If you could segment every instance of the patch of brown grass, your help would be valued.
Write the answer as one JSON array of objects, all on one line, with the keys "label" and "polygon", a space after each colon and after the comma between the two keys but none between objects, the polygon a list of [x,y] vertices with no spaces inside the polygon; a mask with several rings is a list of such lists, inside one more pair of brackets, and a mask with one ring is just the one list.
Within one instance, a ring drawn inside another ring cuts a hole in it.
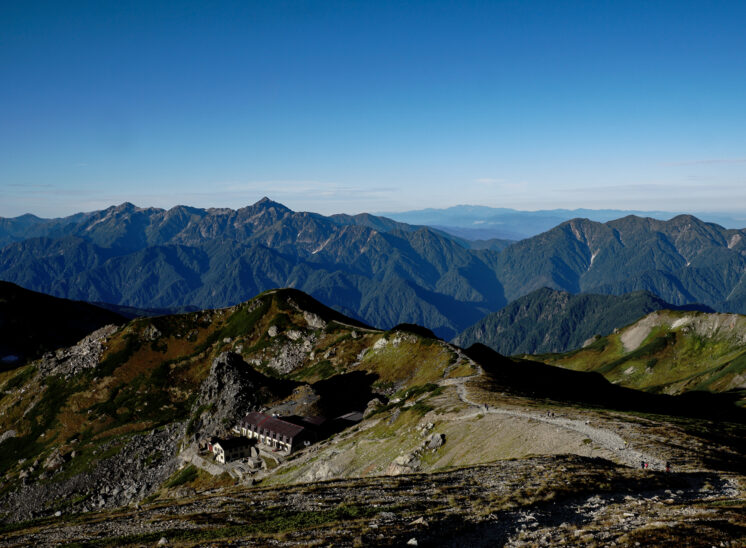
[{"label": "patch of brown grass", "polygon": [[92,440],[99,440],[110,437],[131,433],[139,432],[150,429],[154,426],[154,423],[149,421],[144,421],[140,422],[136,422],[130,423],[103,431],[93,436]]}]

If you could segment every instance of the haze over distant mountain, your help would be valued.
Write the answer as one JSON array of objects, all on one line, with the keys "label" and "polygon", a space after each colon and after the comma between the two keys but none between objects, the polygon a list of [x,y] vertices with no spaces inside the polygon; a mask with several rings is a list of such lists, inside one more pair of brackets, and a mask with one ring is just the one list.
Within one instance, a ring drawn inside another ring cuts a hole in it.
[{"label": "haze over distant mountain", "polygon": [[[632,323],[651,312],[664,309],[677,308],[645,290],[619,296],[590,294],[574,295],[564,291],[541,288],[512,302],[499,311],[488,315],[467,329],[454,339],[453,343],[465,348],[477,343],[483,344],[504,355],[562,352],[578,348],[595,335],[608,335],[614,330]],[[710,310],[702,306],[688,305],[688,309]]]},{"label": "haze over distant mountain", "polygon": [[426,227],[416,227],[365,214],[324,216],[312,213],[296,212],[266,198],[243,209],[202,209],[180,206],[167,210],[136,207],[129,203],[63,219],[45,220],[28,217],[3,220],[5,239],[18,239],[0,251],[0,278],[49,294],[75,299],[145,308],[169,308],[181,306],[216,307],[234,304],[272,287],[298,287],[336,308],[372,324],[388,327],[404,322],[425,324],[448,339],[488,312],[506,304],[495,271],[496,250],[508,244],[500,241],[480,242],[471,250],[472,244]]},{"label": "haze over distant mountain", "polygon": [[[482,239],[499,238],[517,240],[527,238],[548,230],[565,221],[577,218],[584,218],[599,222],[605,222],[631,215],[667,220],[682,213],[659,211],[642,211],[603,209],[563,209],[528,211],[473,205],[459,205],[442,209],[429,209],[381,213],[379,214],[401,222],[435,227],[459,237],[470,239]],[[746,226],[746,215],[741,215],[722,213],[701,213],[698,217],[708,222],[714,222],[728,228],[741,228]]]}]

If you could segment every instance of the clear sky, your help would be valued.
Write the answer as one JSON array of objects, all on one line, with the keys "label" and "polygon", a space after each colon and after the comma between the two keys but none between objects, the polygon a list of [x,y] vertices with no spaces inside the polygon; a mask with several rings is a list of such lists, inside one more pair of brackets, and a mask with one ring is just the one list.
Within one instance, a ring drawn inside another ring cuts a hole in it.
[{"label": "clear sky", "polygon": [[241,207],[266,195],[295,209],[323,212],[392,211],[468,203],[525,209],[586,207],[696,211],[746,211],[746,2],[567,1],[382,1],[92,2],[0,2],[0,217],[30,212],[49,217],[100,208],[127,200],[142,206],[187,205]]}]

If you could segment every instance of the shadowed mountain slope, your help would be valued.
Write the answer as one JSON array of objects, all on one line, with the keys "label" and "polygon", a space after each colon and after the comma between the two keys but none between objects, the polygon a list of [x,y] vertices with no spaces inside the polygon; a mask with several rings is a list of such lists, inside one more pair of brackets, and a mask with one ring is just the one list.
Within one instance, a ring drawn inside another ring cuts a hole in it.
[{"label": "shadowed mountain slope", "polygon": [[[542,288],[515,300],[499,311],[488,315],[453,339],[453,343],[465,348],[477,343],[481,343],[504,355],[564,352],[580,347],[595,335],[608,335],[615,329],[625,326],[656,310],[677,308],[645,290],[619,296],[610,295],[582,294],[574,295],[564,291]],[[684,305],[684,309],[710,311],[708,307],[701,305]]]},{"label": "shadowed mountain slope", "polygon": [[140,308],[214,307],[235,304],[272,287],[295,287],[319,298],[341,312],[385,328],[401,323],[417,323],[433,330],[439,337],[450,338],[510,301],[544,287],[575,293],[621,294],[645,290],[674,305],[700,302],[718,311],[746,312],[746,231],[731,230],[684,215],[665,221],[631,216],[604,223],[575,218],[535,237],[503,247],[504,242],[469,242],[428,228],[413,226],[366,214],[325,216],[294,211],[265,198],[251,206],[236,210],[177,207],[167,210],[122,205],[61,220],[20,219],[14,238],[36,237],[11,243],[0,250],[0,278],[46,293],[68,298]]},{"label": "shadowed mountain slope", "polygon": [[512,245],[498,256],[498,269],[507,300],[512,300],[544,286],[576,293],[583,292],[619,295],[644,289],[673,304],[702,303],[717,310],[741,311],[746,304],[746,231],[725,229],[717,225],[703,222],[691,216],[682,215],[666,221],[631,216],[602,224],[584,219],[570,220],[547,232]]},{"label": "shadowed mountain slope", "polygon": [[39,357],[44,353],[65,346],[70,346],[90,333],[108,324],[120,325],[126,321],[124,317],[111,311],[86,303],[57,298],[27,290],[7,282],[0,282],[0,370],[16,367]]}]

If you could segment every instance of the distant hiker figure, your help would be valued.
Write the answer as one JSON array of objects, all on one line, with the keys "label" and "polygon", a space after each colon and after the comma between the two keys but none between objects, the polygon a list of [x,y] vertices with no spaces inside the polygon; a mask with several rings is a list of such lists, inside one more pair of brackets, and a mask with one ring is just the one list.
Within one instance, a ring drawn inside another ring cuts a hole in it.
[{"label": "distant hiker figure", "polygon": [[644,468],[647,469],[649,468],[649,463],[647,462],[644,463]]},{"label": "distant hiker figure", "polygon": [[646,464],[645,461],[641,461],[641,469],[645,470],[644,469],[646,468]]},{"label": "distant hiker figure", "polygon": [[670,462],[666,462],[665,469],[666,472],[670,472],[671,470]]}]

